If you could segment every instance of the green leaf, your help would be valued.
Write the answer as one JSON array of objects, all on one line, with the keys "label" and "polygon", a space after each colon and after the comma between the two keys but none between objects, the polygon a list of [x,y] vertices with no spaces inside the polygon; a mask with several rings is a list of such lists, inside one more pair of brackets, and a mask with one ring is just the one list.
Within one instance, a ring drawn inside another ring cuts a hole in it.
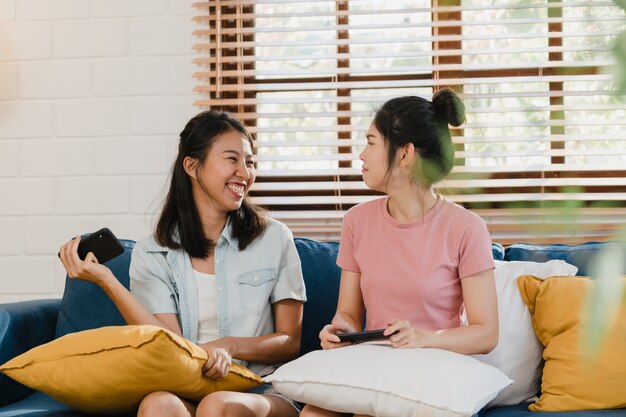
[{"label": "green leaf", "polygon": [[626,0],[614,0],[615,3],[623,9],[626,10]]}]

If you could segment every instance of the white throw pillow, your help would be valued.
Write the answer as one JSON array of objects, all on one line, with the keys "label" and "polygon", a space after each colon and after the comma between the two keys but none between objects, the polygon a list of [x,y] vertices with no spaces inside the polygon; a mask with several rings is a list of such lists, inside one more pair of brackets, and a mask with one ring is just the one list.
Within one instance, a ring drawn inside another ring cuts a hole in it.
[{"label": "white throw pillow", "polygon": [[543,365],[543,347],[536,335],[532,323],[530,312],[520,295],[516,281],[519,276],[526,275],[532,275],[542,279],[554,276],[575,276],[578,268],[561,260],[551,260],[543,263],[524,261],[496,261],[495,276],[499,315],[499,341],[497,347],[487,355],[473,355],[476,359],[496,367],[505,373],[510,378],[514,380],[513,384],[502,390],[494,400],[489,403],[488,407],[517,404],[535,395],[540,388]]},{"label": "white throw pillow", "polygon": [[496,396],[498,392],[512,382],[506,375],[494,367],[480,362],[472,357],[438,349],[396,349],[388,345],[360,344],[335,349],[314,351],[282,366],[273,374],[263,379],[272,382],[277,390],[295,400],[335,411],[372,415],[379,417],[460,416],[471,416]]}]

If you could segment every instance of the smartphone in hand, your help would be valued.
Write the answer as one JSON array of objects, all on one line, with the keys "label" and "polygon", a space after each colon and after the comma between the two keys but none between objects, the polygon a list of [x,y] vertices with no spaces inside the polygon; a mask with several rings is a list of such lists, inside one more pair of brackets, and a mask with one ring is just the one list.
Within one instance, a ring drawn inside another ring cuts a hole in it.
[{"label": "smartphone in hand", "polygon": [[377,329],[379,330],[374,330],[358,332],[349,333],[337,334],[341,342],[349,342],[356,343],[369,341],[376,340],[386,339],[390,336],[386,336],[382,333],[384,333],[385,329]]},{"label": "smartphone in hand", "polygon": [[93,252],[99,263],[105,263],[124,252],[124,247],[114,234],[109,229],[105,227],[81,239],[77,249],[78,255],[81,260],[84,260],[89,252]]}]

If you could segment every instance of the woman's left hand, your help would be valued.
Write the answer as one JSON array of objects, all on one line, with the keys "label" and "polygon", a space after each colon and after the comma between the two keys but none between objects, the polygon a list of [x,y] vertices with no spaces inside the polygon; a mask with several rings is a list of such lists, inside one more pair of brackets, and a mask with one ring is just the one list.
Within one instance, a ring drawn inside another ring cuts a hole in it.
[{"label": "woman's left hand", "polygon": [[383,334],[386,336],[392,335],[388,338],[394,348],[411,348],[424,347],[424,332],[413,328],[408,320],[393,319],[388,322],[388,326]]}]

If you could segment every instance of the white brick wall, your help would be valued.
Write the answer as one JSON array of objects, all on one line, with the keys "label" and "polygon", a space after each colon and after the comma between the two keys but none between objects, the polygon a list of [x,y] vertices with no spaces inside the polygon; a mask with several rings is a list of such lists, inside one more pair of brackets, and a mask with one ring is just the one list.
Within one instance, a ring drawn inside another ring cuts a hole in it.
[{"label": "white brick wall", "polygon": [[65,273],[57,257],[58,247],[72,236],[108,226],[121,238],[139,239],[151,231],[166,191],[167,175],[174,157],[176,138],[187,120],[197,112],[192,103],[198,98],[193,91],[194,29],[192,0],[0,0],[0,183],[0,303],[28,299],[61,297]]},{"label": "white brick wall", "polygon": [[15,0],[0,0],[0,22],[10,21],[14,20],[15,16]]},{"label": "white brick wall", "polygon": [[2,36],[0,36],[0,61],[11,61],[44,60],[51,59],[50,24],[45,22],[37,23],[26,23],[17,22],[3,24],[2,29]]},{"label": "white brick wall", "polygon": [[22,62],[20,65],[18,88],[20,97],[24,99],[31,99],[44,98],[49,99],[72,98],[85,98],[91,96],[91,64],[87,61],[70,59],[72,60],[37,62]]},{"label": "white brick wall", "polygon": [[17,141],[6,140],[2,140],[0,143],[0,178],[5,176],[10,177],[16,177],[18,174],[18,160],[19,158],[18,145]]},{"label": "white brick wall", "polygon": [[82,0],[56,0],[52,1],[46,0],[16,0],[17,20],[39,20],[43,21],[56,20],[79,19],[85,19],[89,18],[89,2]]},{"label": "white brick wall", "polygon": [[17,96],[17,65],[10,63],[0,64],[0,100],[11,99],[15,99]]},{"label": "white brick wall", "polygon": [[160,95],[167,94],[169,89],[169,65],[167,57],[161,58],[136,58],[120,60],[107,60],[94,63],[94,94],[97,96],[126,96],[130,94],[135,96],[144,95]]},{"label": "white brick wall", "polygon": [[60,58],[118,57],[126,55],[127,33],[128,20],[92,20],[87,21],[71,21],[55,23],[52,26],[52,40],[54,56]]}]

